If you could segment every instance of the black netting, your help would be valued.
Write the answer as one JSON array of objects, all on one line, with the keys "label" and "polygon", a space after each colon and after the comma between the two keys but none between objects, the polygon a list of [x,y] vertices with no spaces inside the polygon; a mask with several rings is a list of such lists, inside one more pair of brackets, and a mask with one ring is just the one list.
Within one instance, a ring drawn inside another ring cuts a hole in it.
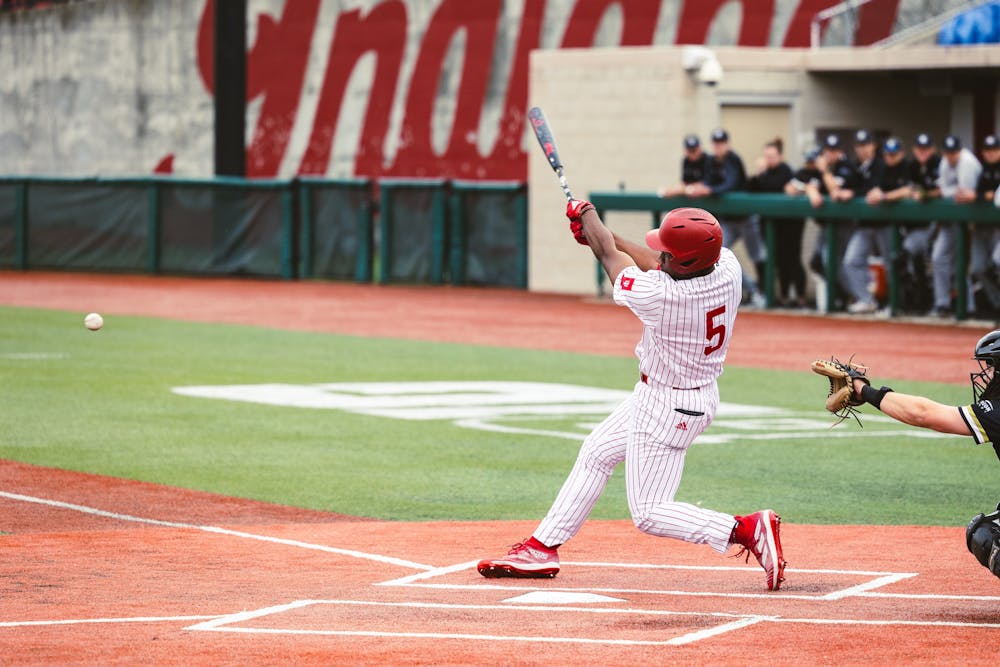
[{"label": "black netting", "polygon": [[[442,224],[443,208],[440,197],[440,188],[430,186],[424,188],[391,189],[388,195],[391,201],[388,218],[382,221],[381,230],[387,230],[388,238],[379,240],[388,244],[388,253],[384,248],[381,256],[387,265],[381,268],[384,279],[391,282],[434,283],[435,261],[440,262],[442,255],[443,234],[435,232],[435,227]],[[382,215],[387,215],[384,209]]]},{"label": "black netting", "polygon": [[161,229],[160,269],[169,272],[279,276],[282,269],[282,211],[280,191],[214,187],[207,185],[164,185],[160,193]]},{"label": "black netting", "polygon": [[17,193],[19,185],[15,184],[3,183],[0,187],[0,268],[13,268],[16,264],[16,237]]},{"label": "black netting", "polygon": [[147,267],[148,201],[146,188],[139,186],[108,185],[72,182],[68,183],[32,183],[28,188],[27,203],[29,251],[27,261],[31,268],[48,268],[141,271]]},{"label": "black netting", "polygon": [[462,269],[465,284],[522,287],[526,285],[526,243],[524,226],[526,199],[523,191],[507,191],[486,190],[462,192],[462,212],[464,265]]},{"label": "black netting", "polygon": [[[337,279],[367,279],[370,273],[371,259],[371,193],[369,187],[342,187],[330,186],[310,186],[307,195],[310,199],[311,220],[302,220],[303,227],[310,224],[311,230],[312,246],[311,264],[313,277]],[[303,252],[310,251],[303,242]]]}]

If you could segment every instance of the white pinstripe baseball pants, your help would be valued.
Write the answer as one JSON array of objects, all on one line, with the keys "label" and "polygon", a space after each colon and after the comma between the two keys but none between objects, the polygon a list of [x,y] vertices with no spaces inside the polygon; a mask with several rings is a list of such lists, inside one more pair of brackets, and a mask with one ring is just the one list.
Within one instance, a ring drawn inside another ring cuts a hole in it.
[{"label": "white pinstripe baseball pants", "polygon": [[[715,384],[698,389],[680,390],[652,387],[639,381],[632,395],[614,410],[584,441],[574,466],[548,513],[532,535],[546,545],[562,545],[579,531],[601,494],[615,467],[624,460],[626,464],[626,485],[629,508],[636,527],[644,533],[708,545],[720,553],[725,553],[735,521],[733,516],[673,500],[681,479],[687,449],[713,419],[718,405],[718,390]],[[701,417],[678,412],[677,408],[690,412],[701,412]]]}]

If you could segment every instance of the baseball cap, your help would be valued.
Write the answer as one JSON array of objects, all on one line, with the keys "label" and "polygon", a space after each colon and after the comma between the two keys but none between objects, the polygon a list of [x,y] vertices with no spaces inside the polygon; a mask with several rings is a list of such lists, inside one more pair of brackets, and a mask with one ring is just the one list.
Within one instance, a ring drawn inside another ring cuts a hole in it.
[{"label": "baseball cap", "polygon": [[955,135],[947,135],[943,141],[943,150],[946,152],[954,152],[959,151],[962,147],[961,139]]},{"label": "baseball cap", "polygon": [[823,143],[823,147],[827,149],[841,149],[841,142],[839,136],[835,134],[830,134],[824,139]]},{"label": "baseball cap", "polygon": [[713,142],[724,142],[729,141],[729,134],[724,128],[718,128],[712,131],[711,138]]},{"label": "baseball cap", "polygon": [[899,153],[903,148],[902,143],[897,137],[890,137],[884,142],[883,147],[884,152],[890,154]]},{"label": "baseball cap", "polygon": [[933,140],[929,134],[925,133],[921,133],[916,136],[915,142],[915,146],[924,148],[933,146]]},{"label": "baseball cap", "polygon": [[868,130],[862,129],[858,129],[855,135],[855,144],[867,144],[873,142],[873,138],[871,134]]},{"label": "baseball cap", "polygon": [[813,162],[819,157],[820,153],[819,149],[815,148],[809,148],[804,154],[804,162]]},{"label": "baseball cap", "polygon": [[989,135],[984,138],[983,143],[983,147],[991,149],[996,148],[1000,148],[1000,139],[995,135]]},{"label": "baseball cap", "polygon": [[695,134],[689,134],[684,137],[683,143],[685,148],[690,149],[697,148],[700,144],[700,140]]}]

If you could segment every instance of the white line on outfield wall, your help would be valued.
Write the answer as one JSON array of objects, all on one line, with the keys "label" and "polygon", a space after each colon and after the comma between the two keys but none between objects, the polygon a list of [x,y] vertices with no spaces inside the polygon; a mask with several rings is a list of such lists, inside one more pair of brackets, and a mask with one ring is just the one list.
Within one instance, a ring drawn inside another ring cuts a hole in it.
[{"label": "white line on outfield wall", "polygon": [[0,497],[54,507],[112,519],[175,528],[190,529],[248,539],[319,551],[421,570],[436,570],[431,566],[392,557],[310,543],[264,535],[250,533],[213,526],[206,526],[153,519],[111,512],[81,505],[0,491]]}]

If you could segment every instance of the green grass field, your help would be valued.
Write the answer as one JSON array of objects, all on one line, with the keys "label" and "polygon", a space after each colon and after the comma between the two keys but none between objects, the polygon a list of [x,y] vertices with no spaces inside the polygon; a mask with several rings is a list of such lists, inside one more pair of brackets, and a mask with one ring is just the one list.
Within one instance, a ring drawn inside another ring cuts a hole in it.
[{"label": "green grass field", "polygon": [[[636,375],[635,359],[291,332],[251,327],[174,322],[150,318],[109,316],[103,332],[87,332],[78,313],[0,307],[0,458],[368,517],[402,520],[539,519],[560,487],[588,428],[605,416],[557,414],[498,418],[492,426],[563,434],[497,432],[457,425],[453,419],[408,420],[341,410],[281,406],[177,395],[173,386],[458,381],[512,381],[559,383],[629,391]],[[720,381],[723,402],[782,408],[777,416],[748,408],[743,418],[718,419],[690,451],[678,499],[737,514],[772,506],[790,523],[964,525],[974,514],[991,509],[1000,496],[996,483],[997,461],[991,447],[975,447],[971,438],[939,437],[883,421],[868,407],[863,431],[853,421],[829,430],[832,419],[822,408],[826,382],[808,371],[804,359],[802,373],[728,368]],[[879,377],[876,381],[957,405],[971,398],[969,387],[897,381]],[[627,518],[623,475],[619,469],[595,510],[594,518]]]}]

